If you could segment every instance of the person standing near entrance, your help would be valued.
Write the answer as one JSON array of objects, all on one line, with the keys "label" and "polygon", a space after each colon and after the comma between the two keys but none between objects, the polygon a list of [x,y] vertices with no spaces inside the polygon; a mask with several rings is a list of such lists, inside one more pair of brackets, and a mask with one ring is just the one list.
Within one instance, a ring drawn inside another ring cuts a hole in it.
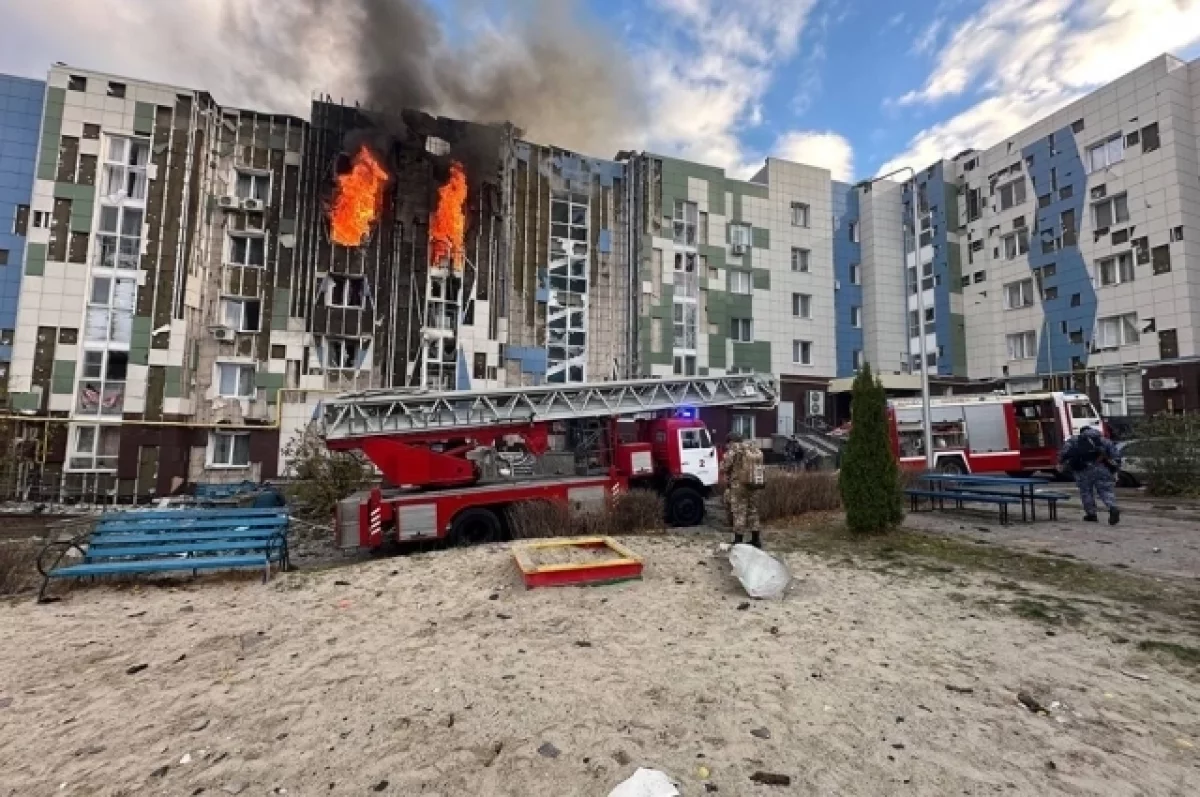
[{"label": "person standing near entrance", "polygon": [[733,432],[728,435],[726,451],[720,465],[720,471],[725,483],[725,499],[734,536],[733,541],[734,545],[744,543],[746,531],[751,533],[751,545],[761,548],[761,530],[757,503],[758,493],[765,482],[763,458],[761,450],[751,442],[745,441],[740,434]]},{"label": "person standing near entrance", "polygon": [[1116,525],[1120,519],[1120,513],[1115,494],[1115,475],[1121,464],[1120,455],[1115,445],[1103,436],[1099,430],[1090,426],[1084,428],[1078,435],[1069,439],[1060,451],[1059,464],[1074,476],[1085,512],[1084,520],[1088,522],[1098,522],[1097,509],[1097,497],[1109,509],[1109,525]]}]

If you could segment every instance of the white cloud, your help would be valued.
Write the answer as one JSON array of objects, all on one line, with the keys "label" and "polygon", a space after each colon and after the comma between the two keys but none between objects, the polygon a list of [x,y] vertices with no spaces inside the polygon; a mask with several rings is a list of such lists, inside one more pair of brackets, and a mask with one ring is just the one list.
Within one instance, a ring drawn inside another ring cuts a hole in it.
[{"label": "white cloud", "polygon": [[938,42],[941,33],[947,22],[946,17],[938,17],[933,20],[918,36],[913,45],[913,51],[921,54],[930,52]]},{"label": "white cloud", "polygon": [[1094,89],[1113,80],[1165,52],[1181,50],[1200,41],[1200,0],[992,0],[955,30],[922,88],[900,97],[900,105],[931,104],[968,93],[980,93],[984,98],[968,109],[915,135],[904,151],[882,166],[880,174],[904,164],[919,168],[970,147],[986,148]]},{"label": "white cloud", "polygon": [[793,131],[781,137],[775,144],[774,153],[779,158],[830,170],[833,180],[850,181],[854,176],[854,158],[853,147],[845,137],[834,132]]},{"label": "white cloud", "polygon": [[652,114],[647,138],[651,147],[664,153],[719,166],[739,176],[749,176],[761,166],[743,147],[738,134],[762,117],[759,110],[776,68],[796,54],[807,17],[817,0],[792,0],[783,4],[772,0],[655,0],[662,19],[663,35],[651,42],[642,56]]}]

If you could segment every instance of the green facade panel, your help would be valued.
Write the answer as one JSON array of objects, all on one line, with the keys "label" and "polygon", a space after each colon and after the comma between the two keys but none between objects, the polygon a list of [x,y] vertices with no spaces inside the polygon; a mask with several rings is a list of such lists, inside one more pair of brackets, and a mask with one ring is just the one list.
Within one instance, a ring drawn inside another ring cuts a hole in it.
[{"label": "green facade panel", "polygon": [[74,392],[75,360],[55,360],[52,367],[51,384],[51,394],[70,394]]},{"label": "green facade panel", "polygon": [[10,393],[9,397],[11,405],[14,411],[21,412],[36,412],[39,408],[39,397],[37,393],[29,392],[23,393]]},{"label": "green facade panel", "polygon": [[279,391],[283,388],[285,381],[285,374],[276,373],[260,370],[256,375],[256,387],[265,389],[266,398],[269,403],[276,403]]},{"label": "green facade panel", "polygon": [[752,227],[752,248],[770,250],[770,233],[769,229],[763,228]]},{"label": "green facade panel", "polygon": [[741,369],[750,369],[757,373],[769,374],[772,370],[771,365],[771,344],[767,341],[753,341],[755,342],[744,343],[734,342],[733,347],[733,365]]},{"label": "green facade panel", "polygon": [[736,196],[748,196],[763,199],[769,199],[770,194],[769,187],[761,184],[737,180],[730,179],[726,181],[726,189]]},{"label": "green facade panel", "polygon": [[164,390],[164,398],[181,398],[183,395],[183,387],[184,369],[180,366],[171,366],[169,365],[164,368],[165,375]]},{"label": "green facade panel", "polygon": [[698,246],[698,253],[704,257],[709,268],[726,268],[726,250],[724,246],[717,246],[702,244]]},{"label": "green facade panel", "polygon": [[47,258],[47,245],[40,243],[27,243],[25,259],[25,274],[29,276],[44,276],[45,266]]},{"label": "green facade panel", "polygon": [[[733,193],[731,197],[731,212],[729,218],[730,222],[739,223],[743,221],[743,208],[742,195],[738,193]],[[726,242],[729,242],[728,224],[727,226],[726,237]]]},{"label": "green facade panel", "polygon": [[770,271],[766,269],[755,268],[752,272],[753,276],[753,288],[761,290],[770,290]]},{"label": "green facade panel", "polygon": [[129,354],[129,360],[131,364],[142,365],[148,365],[148,355],[151,342],[152,318],[136,316],[132,319],[131,330],[131,340]]},{"label": "green facade panel", "polygon": [[708,334],[708,359],[709,367],[714,368],[727,368],[727,336],[723,334]]},{"label": "green facade panel", "polygon": [[39,149],[40,153],[37,166],[37,179],[54,180],[56,176],[60,133],[65,103],[65,88],[50,88],[47,93],[46,104],[43,115],[42,132]]}]

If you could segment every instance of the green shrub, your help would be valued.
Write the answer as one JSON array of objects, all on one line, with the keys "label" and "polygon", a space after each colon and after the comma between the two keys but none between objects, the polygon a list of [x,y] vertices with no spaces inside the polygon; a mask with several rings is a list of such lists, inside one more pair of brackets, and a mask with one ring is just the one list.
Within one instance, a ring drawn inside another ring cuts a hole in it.
[{"label": "green shrub", "polygon": [[334,452],[329,450],[322,439],[311,431],[303,431],[284,448],[285,473],[291,479],[283,488],[296,514],[327,521],[333,517],[339,501],[373,484],[375,480],[374,468],[365,456],[357,452]]},{"label": "green shrub", "polygon": [[1200,414],[1161,414],[1143,419],[1135,428],[1136,442],[1125,451],[1126,458],[1136,458],[1138,467],[1144,474],[1149,494],[1160,496],[1200,496]]},{"label": "green shrub", "polygon": [[903,518],[903,497],[897,463],[893,455],[887,419],[886,397],[882,386],[873,376],[869,366],[864,366],[854,381],[852,397],[852,424],[849,439],[843,456],[839,482],[848,527],[853,533],[866,534],[885,531],[899,524]]}]

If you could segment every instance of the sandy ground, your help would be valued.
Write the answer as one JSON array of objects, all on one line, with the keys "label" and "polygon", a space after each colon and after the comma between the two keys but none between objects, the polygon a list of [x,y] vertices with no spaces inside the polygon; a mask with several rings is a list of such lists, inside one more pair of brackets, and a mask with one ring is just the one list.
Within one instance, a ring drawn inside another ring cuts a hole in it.
[{"label": "sandy ground", "polygon": [[906,527],[933,533],[956,534],[1028,551],[1064,554],[1096,564],[1158,576],[1200,580],[1200,505],[1193,501],[1148,498],[1135,491],[1121,490],[1118,497],[1123,515],[1120,525],[1108,526],[1105,516],[1100,523],[1083,523],[1081,505],[1073,485],[1061,484],[1061,492],[1072,495],[1070,501],[1060,504],[1058,521],[1047,521],[1044,504],[1039,506],[1039,520],[1021,523],[1019,512],[1014,510],[1010,524],[1000,526],[995,509],[976,512],[919,512],[906,515]]},{"label": "sandy ground", "polygon": [[[683,794],[926,795],[1200,795],[1200,683],[1120,645],[1100,626],[1055,630],[975,602],[996,595],[970,574],[926,575],[850,568],[800,554],[787,555],[798,580],[784,602],[747,604],[725,562],[711,557],[715,537],[629,540],[648,560],[644,581],[603,587],[524,591],[504,546],[395,558],[318,572],[287,573],[265,586],[248,577],[167,587],[79,589],[58,604],[0,603],[0,795],[498,795],[541,797],[602,796],[640,765],[663,769],[680,781]],[[758,785],[750,777],[759,770],[791,776],[791,787]],[[1026,690],[1048,708],[1038,715],[1017,704],[1016,692]]]}]

